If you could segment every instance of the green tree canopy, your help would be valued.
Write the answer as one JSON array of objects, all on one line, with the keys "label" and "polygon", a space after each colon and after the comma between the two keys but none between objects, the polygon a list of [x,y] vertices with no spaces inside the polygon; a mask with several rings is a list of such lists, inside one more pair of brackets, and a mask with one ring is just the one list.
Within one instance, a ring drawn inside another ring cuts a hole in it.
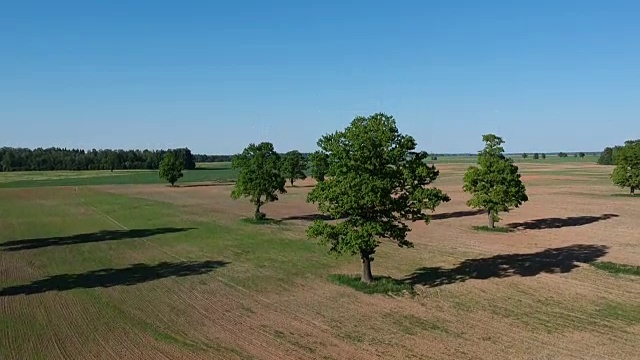
[{"label": "green tree canopy", "polygon": [[317,151],[309,155],[309,159],[311,164],[311,175],[316,181],[320,182],[324,181],[328,170],[329,164],[329,159],[327,154],[321,151]]},{"label": "green tree canopy", "polygon": [[410,230],[405,221],[428,221],[428,216],[423,210],[433,210],[441,203],[451,199],[439,189],[428,187],[440,174],[435,167],[426,164],[427,152],[415,152],[416,142],[413,137],[399,133],[393,116],[378,113],[368,117],[356,117],[346,129],[322,137],[318,142],[319,147],[330,159],[325,181],[319,183],[308,195],[308,202],[317,203],[321,212],[339,220],[334,223],[315,221],[307,231],[308,235],[329,246],[329,251],[338,254],[360,255],[362,263],[362,282],[372,282],[371,262],[381,239],[387,239],[402,247],[411,247],[412,243],[406,237]]},{"label": "green tree canopy", "polygon": [[601,154],[598,160],[597,161],[598,164],[603,165],[613,165],[614,163],[613,156],[614,152],[614,148],[608,147],[606,147]]},{"label": "green tree canopy", "polygon": [[546,159],[546,154],[544,153],[542,153],[541,156],[542,159]]},{"label": "green tree canopy", "polygon": [[278,201],[278,194],[286,193],[285,187],[285,179],[281,172],[281,158],[279,154],[275,152],[273,145],[267,142],[264,142],[257,145],[251,144],[240,154],[233,157],[232,163],[232,167],[238,170],[238,176],[234,189],[231,194],[232,199],[238,199],[242,197],[246,197],[250,198],[250,202],[256,206],[254,217],[257,221],[265,218],[265,214],[261,212],[261,206],[268,202]]},{"label": "green tree canopy", "polygon": [[504,142],[502,138],[493,134],[483,135],[483,140],[486,144],[484,149],[479,152],[478,159],[478,166],[470,166],[464,177],[464,191],[469,192],[472,196],[467,203],[469,207],[487,210],[489,221],[489,227],[494,228],[496,222],[500,220],[498,212],[508,212],[510,208],[517,207],[528,200],[525,187],[520,178],[518,167],[513,164],[513,160],[504,156],[504,150],[501,146]]},{"label": "green tree canopy", "polygon": [[164,179],[168,182],[173,186],[178,180],[183,177],[184,161],[177,153],[173,151],[169,151],[164,155],[160,164],[159,174],[160,178]]},{"label": "green tree canopy", "polygon": [[527,157],[528,159],[528,154],[526,153],[522,153],[522,158],[526,159]]},{"label": "green tree canopy", "polygon": [[640,188],[640,141],[627,141],[624,147],[620,147],[615,153],[615,167],[611,177],[614,184],[623,188],[629,188],[631,194],[635,195],[635,190]]},{"label": "green tree canopy", "polygon": [[533,159],[537,159],[535,160],[539,159],[540,155],[539,157],[539,153],[534,153],[533,158]]},{"label": "green tree canopy", "polygon": [[296,180],[302,180],[306,179],[305,171],[307,167],[307,161],[303,155],[297,150],[293,150],[285,154],[282,159],[282,172],[285,178],[289,180],[291,185],[293,186]]}]

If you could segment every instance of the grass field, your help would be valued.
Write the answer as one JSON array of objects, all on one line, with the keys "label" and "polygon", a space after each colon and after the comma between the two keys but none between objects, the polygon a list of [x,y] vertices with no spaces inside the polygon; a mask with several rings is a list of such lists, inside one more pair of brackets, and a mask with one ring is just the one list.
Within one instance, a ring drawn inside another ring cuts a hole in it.
[{"label": "grass field", "polygon": [[531,201],[505,216],[500,225],[513,230],[510,234],[473,231],[473,226],[484,225],[486,215],[466,207],[460,179],[468,163],[438,164],[442,177],[437,183],[453,200],[437,210],[430,225],[414,224],[410,237],[416,248],[402,249],[386,244],[380,248],[373,264],[374,275],[389,276],[404,289],[414,289],[410,295],[366,294],[340,284],[348,279],[334,274],[358,274],[360,265],[357,258],[327,256],[326,249],[308,240],[303,232],[318,210],[303,200],[314,182],[308,180],[289,190],[279,202],[263,207],[275,224],[255,225],[242,220],[253,213],[249,202],[230,200],[231,185],[222,183],[235,175],[225,166],[187,172],[181,182],[199,186],[167,187],[158,180],[156,172],[16,173],[0,175],[0,359],[540,359],[636,359],[640,341],[640,277],[633,275],[640,263],[638,198],[618,196],[626,192],[611,186],[608,176],[612,168],[581,162],[520,163]]},{"label": "grass field", "polygon": [[[158,171],[150,171],[132,170],[130,171],[97,171],[83,172],[65,171],[43,172],[30,172],[0,173],[0,188],[13,188],[59,186],[80,186],[126,184],[161,184],[166,182],[158,177]],[[235,179],[236,175],[235,171],[228,167],[213,168],[190,170],[184,171],[184,177],[180,179],[178,185],[185,184],[207,182],[227,182]]]}]

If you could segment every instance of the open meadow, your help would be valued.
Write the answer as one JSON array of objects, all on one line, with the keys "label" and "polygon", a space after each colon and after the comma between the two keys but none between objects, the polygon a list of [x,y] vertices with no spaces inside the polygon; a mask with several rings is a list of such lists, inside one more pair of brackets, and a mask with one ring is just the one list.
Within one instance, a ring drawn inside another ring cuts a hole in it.
[{"label": "open meadow", "polygon": [[477,232],[471,227],[486,224],[487,215],[466,206],[467,194],[462,191],[462,178],[469,162],[436,161],[441,176],[435,184],[453,199],[436,210],[429,225],[415,223],[409,236],[416,246],[406,250],[383,242],[373,263],[374,276],[389,276],[414,288],[415,294],[370,295],[330,282],[329,274],[359,274],[361,267],[358,257],[333,257],[321,246],[306,238],[305,229],[318,215],[317,207],[304,201],[314,183],[311,179],[299,182],[277,201],[262,208],[275,222],[261,226],[242,220],[252,215],[253,207],[248,201],[230,199],[234,172],[226,166],[206,165],[207,169],[188,171],[175,189],[162,184],[155,171],[1,173],[0,183],[0,359],[520,359],[637,359],[640,346],[640,277],[606,272],[592,265],[604,261],[640,266],[640,196],[633,198],[610,183],[612,167],[595,165],[593,159],[535,162],[529,159],[518,162],[530,201],[504,216],[500,224],[514,230],[509,233]]}]

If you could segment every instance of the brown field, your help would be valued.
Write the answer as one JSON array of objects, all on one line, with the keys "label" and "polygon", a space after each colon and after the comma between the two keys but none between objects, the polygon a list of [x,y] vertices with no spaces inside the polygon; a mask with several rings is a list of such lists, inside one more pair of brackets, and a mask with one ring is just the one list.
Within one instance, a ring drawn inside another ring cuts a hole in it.
[{"label": "brown field", "polygon": [[[0,286],[0,356],[9,359],[343,359],[637,359],[640,346],[640,278],[606,273],[587,264],[599,260],[640,265],[640,199],[610,196],[620,192],[607,181],[610,168],[586,164],[520,165],[531,201],[504,216],[500,224],[516,229],[509,234],[477,232],[470,227],[485,224],[486,215],[469,209],[460,185],[466,164],[439,165],[442,177],[437,183],[453,200],[437,209],[430,225],[414,224],[410,237],[416,248],[403,250],[388,244],[381,246],[373,263],[373,273],[411,282],[417,289],[417,296],[368,295],[326,281],[328,273],[358,273],[361,267],[357,258],[332,259],[322,248],[309,244],[303,232],[318,210],[304,199],[314,182],[300,182],[277,202],[263,207],[269,217],[282,220],[282,224],[263,226],[240,224],[240,219],[253,213],[250,203],[229,198],[231,185],[169,187],[157,185],[126,185],[77,188],[0,189],[0,198],[7,206],[1,208]],[[177,229],[132,235],[130,229],[167,227]],[[242,246],[256,232],[259,240]]]}]

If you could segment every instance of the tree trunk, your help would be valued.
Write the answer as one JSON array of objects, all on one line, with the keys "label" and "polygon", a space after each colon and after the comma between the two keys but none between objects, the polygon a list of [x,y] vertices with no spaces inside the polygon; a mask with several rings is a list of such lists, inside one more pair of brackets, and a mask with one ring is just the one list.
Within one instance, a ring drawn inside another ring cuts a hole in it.
[{"label": "tree trunk", "polygon": [[293,188],[294,184],[294,179],[292,179],[294,178],[290,179],[290,183]]},{"label": "tree trunk", "polygon": [[369,253],[365,251],[361,251],[362,268],[362,272],[361,281],[367,283],[371,283],[373,280],[373,278],[371,270],[371,261],[372,261],[371,257]]},{"label": "tree trunk", "polygon": [[490,228],[492,229],[495,228],[495,220],[492,211],[488,211],[489,227]]},{"label": "tree trunk", "polygon": [[256,206],[255,214],[254,215],[254,219],[257,220],[262,220],[262,215],[260,211],[260,209],[262,205],[262,203],[260,199],[258,199]]},{"label": "tree trunk", "polygon": [[630,193],[631,195],[635,195],[635,189],[636,191],[635,187],[631,186],[633,187],[630,187]]}]

